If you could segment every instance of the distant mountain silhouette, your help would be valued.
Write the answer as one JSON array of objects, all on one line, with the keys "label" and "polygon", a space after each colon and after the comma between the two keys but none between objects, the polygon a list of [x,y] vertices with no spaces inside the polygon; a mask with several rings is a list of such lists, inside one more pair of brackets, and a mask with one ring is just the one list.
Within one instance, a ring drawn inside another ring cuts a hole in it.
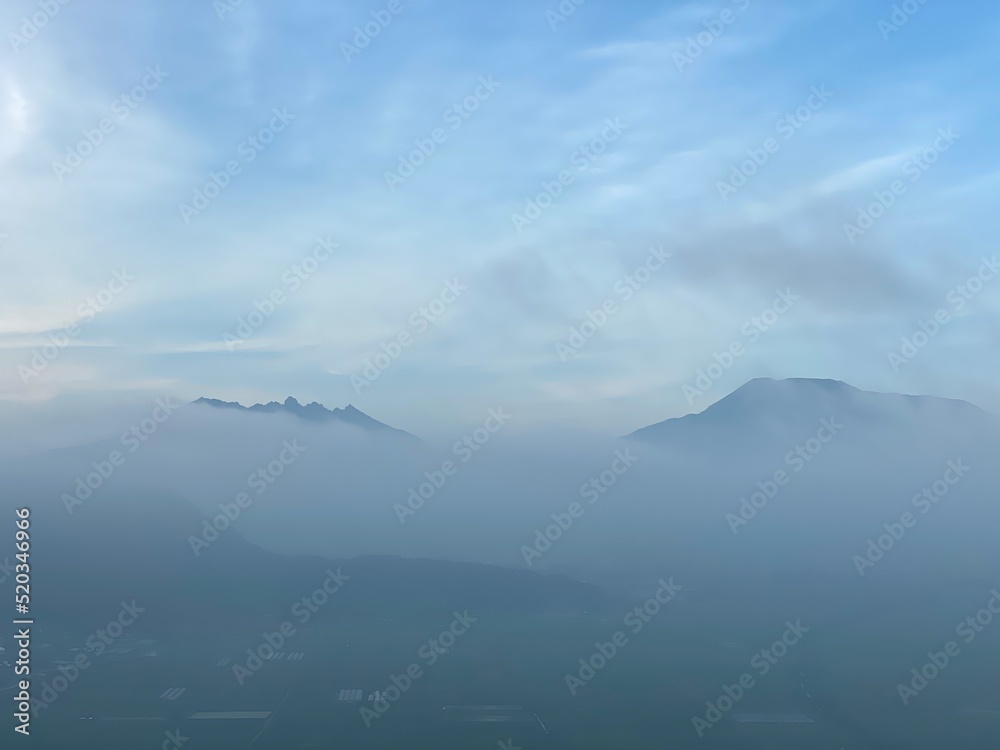
[{"label": "distant mountain silhouette", "polygon": [[822,419],[832,417],[871,427],[907,427],[942,420],[949,424],[968,423],[979,427],[1000,426],[995,416],[967,402],[931,396],[916,396],[863,391],[838,380],[801,378],[783,379],[758,378],[750,381],[701,412],[665,420],[637,430],[624,437],[631,440],[689,445],[693,442],[743,435],[759,438],[771,434],[787,435],[791,431],[814,429]]},{"label": "distant mountain silhouette", "polygon": [[[419,616],[447,616],[454,609],[483,613],[593,611],[610,605],[611,600],[600,588],[565,577],[479,564],[386,556],[328,559],[317,556],[285,556],[267,551],[246,541],[234,527],[206,534],[211,522],[182,497],[152,494],[143,496],[109,495],[70,516],[60,506],[34,501],[33,491],[27,490],[20,496],[34,506],[33,521],[45,531],[34,572],[43,596],[37,597],[35,610],[48,621],[83,629],[105,622],[121,601],[134,599],[148,611],[151,628],[164,632],[180,627],[224,628],[273,614],[286,616],[293,603],[322,584],[329,570],[340,570],[349,580],[322,611],[322,617]],[[210,543],[192,546],[192,537],[211,538]]]},{"label": "distant mountain silhouette", "polygon": [[321,423],[332,423],[349,424],[370,430],[391,433],[412,440],[420,440],[416,436],[385,424],[367,415],[350,404],[343,408],[329,409],[315,401],[303,406],[294,397],[289,397],[283,402],[274,401],[264,404],[256,404],[246,407],[236,402],[228,402],[216,399],[202,397],[191,403],[195,405],[202,405],[214,408],[226,409],[259,414],[273,414],[280,413],[289,414],[304,420]]}]

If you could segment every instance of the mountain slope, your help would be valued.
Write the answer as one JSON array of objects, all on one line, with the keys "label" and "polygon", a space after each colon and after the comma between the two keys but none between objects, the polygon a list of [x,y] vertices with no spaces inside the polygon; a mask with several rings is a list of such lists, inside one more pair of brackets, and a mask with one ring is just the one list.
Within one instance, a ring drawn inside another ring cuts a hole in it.
[{"label": "mountain slope", "polygon": [[780,433],[798,432],[811,428],[815,430],[823,419],[832,417],[869,428],[879,426],[909,429],[926,422],[974,425],[978,428],[996,428],[1000,424],[994,416],[967,402],[937,397],[867,392],[837,380],[798,378],[779,380],[757,377],[701,412],[662,421],[637,430],[627,435],[625,439],[688,446],[729,436],[759,437]]},{"label": "mountain slope", "polygon": [[227,402],[216,399],[202,397],[194,401],[191,405],[223,409],[228,409],[257,414],[289,414],[304,420],[320,423],[333,423],[348,424],[374,431],[378,431],[412,440],[420,440],[416,436],[378,421],[357,409],[352,405],[331,410],[316,401],[303,406],[294,397],[289,397],[283,402],[272,401],[265,404],[256,404],[246,407],[236,402]]},{"label": "mountain slope", "polygon": [[33,509],[33,525],[41,530],[32,563],[39,593],[34,606],[40,616],[79,627],[106,619],[122,600],[135,600],[147,610],[155,628],[168,630],[194,622],[223,629],[233,623],[287,611],[296,601],[322,584],[330,570],[342,572],[347,580],[324,610],[324,616],[353,617],[443,615],[455,609],[502,613],[594,610],[608,605],[611,601],[598,587],[563,577],[485,565],[387,556],[328,559],[318,556],[287,556],[269,552],[246,541],[237,530],[217,522],[210,532],[210,521],[182,498],[152,494],[137,496],[112,493],[67,515],[60,506],[46,503],[38,490],[23,489],[18,496]]}]

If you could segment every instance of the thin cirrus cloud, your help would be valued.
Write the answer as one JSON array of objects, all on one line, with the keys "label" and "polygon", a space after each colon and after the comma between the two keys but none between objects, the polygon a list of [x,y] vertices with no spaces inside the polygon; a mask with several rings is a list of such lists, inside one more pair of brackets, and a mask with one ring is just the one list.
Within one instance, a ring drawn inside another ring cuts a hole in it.
[{"label": "thin cirrus cloud", "polygon": [[[1000,395],[984,385],[997,366],[988,328],[954,329],[968,347],[982,334],[980,371],[958,356],[930,357],[896,375],[887,371],[885,352],[993,249],[997,160],[990,29],[996,29],[998,10],[982,2],[965,14],[930,2],[886,40],[877,25],[892,9],[867,3],[584,3],[554,29],[536,2],[460,6],[441,24],[442,3],[408,5],[348,62],[342,48],[380,5],[244,1],[220,18],[209,3],[195,10],[151,0],[126,4],[68,4],[27,45],[4,48],[0,97],[0,400],[91,399],[95,390],[133,400],[166,388],[182,396],[298,397],[339,406],[350,401],[412,431],[469,420],[488,401],[520,406],[527,419],[572,420],[617,434],[646,420],[689,412],[680,388],[780,288],[793,287],[803,300],[731,377],[824,375],[867,387],[975,398],[986,408],[1000,408]],[[102,312],[40,377],[25,385],[15,372],[44,335],[71,323],[75,307],[123,266],[137,277],[136,287]],[[653,247],[667,248],[674,256],[570,362],[561,362],[553,349]],[[469,288],[370,388],[356,393],[349,377],[451,279]],[[842,229],[898,175],[902,164],[949,126],[962,136],[855,245]],[[235,352],[222,337],[282,282],[282,274],[329,234],[341,248]],[[52,169],[153,66],[169,73],[71,174],[58,181]],[[723,200],[717,186],[770,136],[781,146],[736,193]],[[187,224],[177,209],[233,159],[241,172]],[[778,119],[802,106],[813,86],[827,86],[835,95],[786,139],[775,133]],[[393,191],[385,177],[439,126],[447,138]],[[565,168],[574,179],[522,232],[511,221]],[[688,65],[677,58],[723,9],[748,6]],[[608,117],[628,127],[582,170],[570,160],[605,127]],[[291,122],[248,162],[239,147],[284,107]],[[444,116],[475,92],[482,75],[501,84],[453,129]],[[18,29],[34,4],[16,1],[0,14],[4,29]],[[977,316],[997,313],[997,291],[976,298]],[[824,372],[805,372],[805,350]]]}]

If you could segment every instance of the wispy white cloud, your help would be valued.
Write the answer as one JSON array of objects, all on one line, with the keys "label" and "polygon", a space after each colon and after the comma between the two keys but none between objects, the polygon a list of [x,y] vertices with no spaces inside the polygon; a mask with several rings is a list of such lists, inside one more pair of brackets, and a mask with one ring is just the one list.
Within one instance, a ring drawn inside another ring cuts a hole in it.
[{"label": "wispy white cloud", "polygon": [[[194,395],[295,394],[335,405],[356,397],[345,377],[400,331],[447,277],[469,279],[469,292],[368,391],[360,404],[410,423],[424,419],[456,419],[492,393],[536,406],[548,395],[560,404],[530,413],[594,422],[618,431],[650,413],[682,413],[687,407],[676,385],[731,337],[776,286],[800,285],[814,294],[740,376],[799,374],[801,348],[821,331],[843,360],[841,375],[861,385],[881,379],[883,365],[859,350],[857,319],[872,315],[878,293],[896,307],[865,334],[890,341],[897,322],[920,316],[935,289],[912,273],[914,260],[964,263],[990,250],[996,222],[988,210],[995,184],[984,165],[1000,163],[992,137],[995,105],[988,65],[962,66],[955,61],[990,59],[988,39],[929,5],[888,51],[875,26],[879,12],[860,3],[751,2],[691,66],[679,71],[674,59],[729,3],[691,3],[662,8],[586,4],[555,34],[532,3],[463,7],[442,24],[432,9],[408,8],[349,65],[337,50],[368,18],[351,4],[244,2],[222,20],[154,0],[142,0],[121,13],[98,4],[71,4],[45,33],[0,65],[0,252],[0,391],[6,399],[167,387]],[[844,245],[841,224],[935,127],[961,123],[964,141],[872,235],[868,264]],[[678,260],[589,345],[579,365],[563,365],[551,355],[552,341],[588,312],[652,242],[679,251]],[[77,319],[75,306],[124,264],[142,281],[100,316],[30,391],[15,375],[22,347]],[[317,235],[334,235],[343,251],[296,292],[237,353],[227,351],[222,336],[281,282]],[[715,185],[820,83],[837,92],[834,99],[775,154],[731,201],[721,201]],[[98,123],[152,64],[171,73],[63,183],[54,178],[51,165]],[[629,125],[521,235],[509,219],[571,163],[611,116]],[[241,169],[193,223],[184,224],[177,209],[235,158]],[[439,128],[448,133],[400,190],[389,192],[383,175]],[[474,90],[479,75],[493,75],[503,85],[453,131],[442,115]],[[248,162],[237,149],[267,122],[274,107],[287,107],[297,118]],[[932,220],[936,228],[963,227],[961,243],[936,242],[914,222]],[[927,359],[935,382],[955,374],[952,363]],[[921,391],[915,380],[900,383],[900,390]],[[581,410],[588,398],[605,405]]]}]

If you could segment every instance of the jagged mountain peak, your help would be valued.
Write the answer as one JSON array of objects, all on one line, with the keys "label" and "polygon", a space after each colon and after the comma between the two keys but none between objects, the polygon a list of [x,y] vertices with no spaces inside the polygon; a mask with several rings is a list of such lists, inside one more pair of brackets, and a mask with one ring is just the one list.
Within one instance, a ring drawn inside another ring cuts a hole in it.
[{"label": "jagged mountain peak", "polygon": [[289,396],[283,402],[275,401],[244,406],[237,402],[230,402],[204,397],[194,400],[193,404],[222,409],[230,409],[250,413],[267,414],[286,413],[301,419],[323,423],[346,423],[367,429],[390,432],[416,439],[415,436],[387,425],[371,417],[350,404],[340,408],[329,409],[316,401],[303,405],[295,397]]}]

